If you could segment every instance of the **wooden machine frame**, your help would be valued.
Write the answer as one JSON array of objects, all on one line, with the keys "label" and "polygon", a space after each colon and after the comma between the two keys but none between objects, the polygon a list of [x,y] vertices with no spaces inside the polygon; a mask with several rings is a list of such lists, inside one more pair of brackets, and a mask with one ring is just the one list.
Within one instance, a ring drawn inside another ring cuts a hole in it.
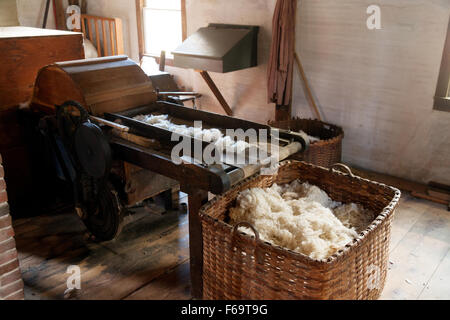
[{"label": "wooden machine frame", "polygon": [[[208,193],[221,194],[244,179],[258,172],[263,166],[264,159],[255,164],[236,165],[223,163],[214,165],[209,165],[185,159],[180,165],[172,161],[171,150],[179,141],[172,141],[172,132],[134,119],[135,115],[148,114],[167,114],[175,121],[191,125],[196,121],[202,121],[204,125],[220,129],[265,130],[271,134],[268,142],[277,141],[279,146],[278,160],[282,160],[297,152],[307,149],[308,139],[300,134],[241,119],[204,111],[193,109],[164,101],[157,101],[160,97],[153,89],[150,81],[144,72],[132,61],[125,56],[119,56],[58,63],[45,67],[38,72],[31,109],[34,113],[51,116],[70,100],[77,101],[84,109],[90,121],[97,123],[107,140],[112,152],[113,160],[122,161],[178,181],[182,191],[188,194],[189,214],[189,238],[192,294],[194,298],[202,298],[202,272],[203,256],[202,225],[198,214],[200,208],[208,199]],[[188,136],[194,146],[199,145],[204,149],[209,143]],[[192,156],[182,153],[183,158]],[[150,143],[139,143],[143,141]]]}]

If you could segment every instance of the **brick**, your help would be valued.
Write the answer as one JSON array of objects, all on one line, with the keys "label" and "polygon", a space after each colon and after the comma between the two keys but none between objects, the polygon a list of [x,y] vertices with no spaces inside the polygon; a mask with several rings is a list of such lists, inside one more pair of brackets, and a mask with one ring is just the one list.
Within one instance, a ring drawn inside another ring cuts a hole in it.
[{"label": "brick", "polygon": [[11,226],[3,229],[0,229],[0,243],[14,236],[14,231],[12,227]]},{"label": "brick", "polygon": [[1,265],[5,264],[9,262],[17,259],[17,253],[16,249],[11,249],[13,250],[10,250],[0,254],[0,265]]},{"label": "brick", "polygon": [[6,189],[6,183],[4,179],[5,178],[0,178],[0,191],[5,191]]},{"label": "brick", "polygon": [[4,176],[4,169],[2,165],[0,165],[0,178],[3,178]]},{"label": "brick", "polygon": [[2,297],[6,298],[11,295],[15,293],[20,290],[23,290],[23,282],[21,279],[17,281],[10,284],[9,285],[0,287],[0,297]]},{"label": "brick", "polygon": [[8,201],[8,199],[6,191],[0,191],[0,203],[4,203]]},{"label": "brick", "polygon": [[11,226],[12,224],[11,216],[9,215],[3,215],[5,216],[0,216],[0,229],[2,229]]},{"label": "brick", "polygon": [[3,203],[1,204],[0,205],[0,217],[5,215],[9,214],[9,207],[8,203]]},{"label": "brick", "polygon": [[2,276],[0,276],[0,282],[2,286],[6,286],[18,280],[21,280],[22,278],[21,272],[19,267],[11,272]]},{"label": "brick", "polygon": [[0,254],[1,254],[7,251],[15,248],[15,241],[12,237],[0,243]]},{"label": "brick", "polygon": [[20,290],[5,298],[5,300],[24,300],[24,293],[23,289],[21,290]]},{"label": "brick", "polygon": [[15,260],[3,265],[0,265],[0,274],[2,274],[2,275],[10,272],[19,267],[19,263],[17,259],[15,259]]}]

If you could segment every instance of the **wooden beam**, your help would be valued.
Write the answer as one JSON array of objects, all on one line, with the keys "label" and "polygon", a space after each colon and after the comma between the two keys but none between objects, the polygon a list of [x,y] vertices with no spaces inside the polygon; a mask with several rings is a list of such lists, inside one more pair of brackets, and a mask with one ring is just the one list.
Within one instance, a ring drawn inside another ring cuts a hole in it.
[{"label": "wooden beam", "polygon": [[99,57],[103,56],[102,55],[101,49],[100,34],[99,30],[98,21],[102,22],[100,21],[102,20],[93,19],[93,23],[94,23],[96,39],[97,47],[97,52]]},{"label": "wooden beam", "polygon": [[198,97],[202,95],[196,92],[192,92],[174,91],[172,92],[158,92],[158,95],[161,96],[193,96]]},{"label": "wooden beam", "polygon": [[137,25],[138,37],[139,57],[140,61],[141,61],[144,55],[144,39],[143,30],[142,15],[143,15],[142,11],[144,3],[144,0],[136,0],[136,13]]},{"label": "wooden beam", "polygon": [[299,57],[297,53],[295,51],[294,56],[295,60],[301,76],[305,87],[308,98],[309,98],[310,104],[313,110],[316,114],[316,116],[318,120],[322,120],[321,116],[318,109],[311,91],[309,85],[309,83],[307,79]]},{"label": "wooden beam", "polygon": [[50,0],[46,0],[46,5],[44,15],[43,23],[42,28],[44,28],[45,29],[47,24],[47,20],[49,9],[50,4]]},{"label": "wooden beam", "polygon": [[186,0],[181,0],[181,13],[182,31],[182,41],[186,40],[187,36],[187,26],[186,7]]},{"label": "wooden beam", "polygon": [[275,112],[275,121],[278,121],[289,120],[291,115],[291,105],[276,105]]},{"label": "wooden beam", "polygon": [[383,183],[388,185],[393,186],[403,191],[410,192],[412,196],[435,202],[441,204],[450,206],[450,204],[448,200],[438,197],[429,194],[429,187],[425,184],[412,181],[406,179],[393,176],[386,174],[379,173],[364,169],[360,168],[352,167],[351,169],[353,173],[358,176],[371,180]]},{"label": "wooden beam", "polygon": [[164,72],[165,70],[165,68],[166,54],[164,50],[162,50],[160,56],[159,67],[159,71]]},{"label": "wooden beam", "polygon": [[171,160],[171,156],[165,152],[141,147],[128,141],[113,136],[111,139],[111,146],[116,158],[130,163],[143,168],[163,175],[178,181],[183,188],[182,191],[185,192],[187,186],[194,190],[209,190],[215,194],[220,194],[230,189],[230,184],[226,180],[228,177],[223,170],[217,170],[209,169],[199,165],[188,163],[180,165],[176,164]]},{"label": "wooden beam", "polygon": [[118,18],[114,18],[116,42],[117,50],[117,55],[123,55],[124,53],[123,33],[123,31],[122,20]]},{"label": "wooden beam", "polygon": [[57,18],[55,22],[56,26],[56,29],[61,30],[67,30],[66,26],[65,9],[64,11],[63,1],[61,0],[55,0],[55,6],[54,11],[55,9],[56,18]]},{"label": "wooden beam", "polygon": [[217,87],[212,79],[209,75],[207,71],[201,70],[203,71],[199,71],[200,74],[211,90],[219,102],[220,104],[227,114],[227,115],[232,116],[233,112]]},{"label": "wooden beam", "polygon": [[208,201],[208,192],[206,191],[197,189],[189,192],[188,195],[189,219],[189,238],[190,260],[191,293],[194,299],[203,299],[203,248],[202,227],[199,215],[199,211],[202,205]]},{"label": "wooden beam", "polygon": [[115,48],[114,34],[112,30],[114,30],[114,23],[111,21],[109,21],[110,38],[111,50],[111,54],[112,56],[116,55],[116,51],[117,52]]},{"label": "wooden beam", "polygon": [[87,12],[87,0],[80,0],[80,6],[81,14],[86,14]]},{"label": "wooden beam", "polygon": [[430,195],[425,193],[422,193],[414,191],[410,193],[412,196],[430,201],[441,204],[445,205],[450,206],[450,202],[448,200],[444,200]]},{"label": "wooden beam", "polygon": [[106,29],[105,23],[107,23],[108,22],[104,20],[100,20],[101,25],[102,29],[102,31],[103,39],[102,37],[103,43],[103,56],[108,56],[108,45]]}]

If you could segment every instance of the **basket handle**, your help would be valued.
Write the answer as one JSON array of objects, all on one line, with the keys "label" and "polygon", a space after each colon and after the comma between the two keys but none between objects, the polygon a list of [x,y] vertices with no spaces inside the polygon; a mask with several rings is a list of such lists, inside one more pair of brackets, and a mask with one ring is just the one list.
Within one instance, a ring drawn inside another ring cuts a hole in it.
[{"label": "basket handle", "polygon": [[257,230],[255,229],[253,225],[247,222],[240,222],[235,225],[234,224],[233,231],[233,236],[235,234],[240,226],[242,226],[250,228],[254,233],[255,237],[255,241],[259,241],[259,234]]},{"label": "basket handle", "polygon": [[329,169],[330,172],[333,172],[333,169],[337,167],[344,169],[344,170],[349,176],[353,178],[354,176],[354,175],[351,170],[347,165],[340,163],[336,163],[332,165],[331,165]]},{"label": "basket handle", "polygon": [[235,235],[237,231],[240,226],[244,226],[249,228],[254,232],[255,238],[255,247],[254,256],[258,264],[263,264],[264,262],[264,253],[259,250],[258,247],[257,242],[259,242],[259,234],[257,230],[255,229],[253,225],[247,222],[238,222],[233,228],[232,232],[233,236]]}]

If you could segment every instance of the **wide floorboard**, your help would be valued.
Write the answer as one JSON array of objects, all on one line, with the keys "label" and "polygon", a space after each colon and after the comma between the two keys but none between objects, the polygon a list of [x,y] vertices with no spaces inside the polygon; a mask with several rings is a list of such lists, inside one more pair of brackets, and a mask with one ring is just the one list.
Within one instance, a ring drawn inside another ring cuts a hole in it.
[{"label": "wide floorboard", "polygon": [[[190,299],[188,231],[188,218],[185,212],[176,211],[161,214],[138,212],[116,240],[103,243],[98,243],[90,239],[83,224],[74,213],[41,216],[14,221],[19,259],[25,285],[25,299]],[[414,198],[406,194],[402,198],[393,223],[388,277],[381,299],[450,299],[450,214],[445,206]],[[79,266],[81,273],[81,289],[67,292],[68,266]]]}]

